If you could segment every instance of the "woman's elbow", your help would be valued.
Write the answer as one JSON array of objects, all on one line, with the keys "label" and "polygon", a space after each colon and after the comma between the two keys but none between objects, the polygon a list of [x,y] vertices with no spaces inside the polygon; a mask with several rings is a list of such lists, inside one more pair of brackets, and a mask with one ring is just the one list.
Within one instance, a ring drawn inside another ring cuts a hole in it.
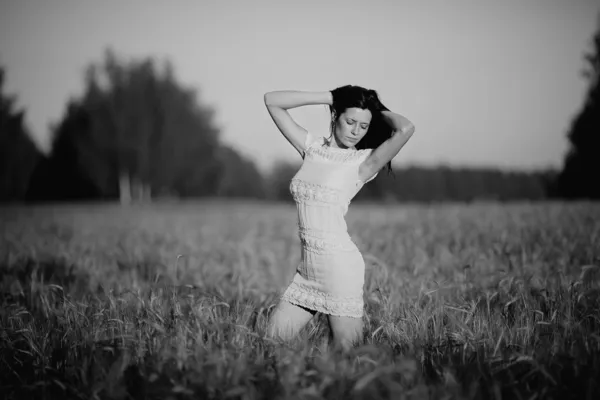
[{"label": "woman's elbow", "polygon": [[405,136],[409,136],[409,137],[413,135],[415,131],[415,126],[411,123],[404,127],[403,126],[402,132]]},{"label": "woman's elbow", "polygon": [[275,105],[274,102],[274,93],[272,92],[268,92],[264,94],[264,102],[266,106],[270,106]]}]

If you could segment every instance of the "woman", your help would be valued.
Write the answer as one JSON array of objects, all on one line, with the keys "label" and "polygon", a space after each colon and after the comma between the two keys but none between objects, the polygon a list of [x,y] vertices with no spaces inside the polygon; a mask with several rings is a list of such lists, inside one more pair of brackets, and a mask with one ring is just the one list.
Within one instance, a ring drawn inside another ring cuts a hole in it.
[{"label": "woman", "polygon": [[[268,111],[276,125],[304,160],[300,169],[291,181],[290,190],[297,205],[300,237],[302,245],[302,258],[292,281],[283,294],[269,321],[268,334],[287,341],[295,336],[318,311],[327,314],[335,344],[347,350],[354,344],[362,340],[363,292],[365,265],[361,254],[349,236],[344,218],[351,200],[366,183],[373,179],[384,165],[391,171],[391,161],[411,137],[415,129],[413,124],[403,116],[389,111],[380,101],[376,91],[349,85],[325,92],[279,91],[265,93],[264,100]],[[326,139],[308,132],[293,120],[287,110],[297,106],[328,104],[331,115],[331,134]]]}]

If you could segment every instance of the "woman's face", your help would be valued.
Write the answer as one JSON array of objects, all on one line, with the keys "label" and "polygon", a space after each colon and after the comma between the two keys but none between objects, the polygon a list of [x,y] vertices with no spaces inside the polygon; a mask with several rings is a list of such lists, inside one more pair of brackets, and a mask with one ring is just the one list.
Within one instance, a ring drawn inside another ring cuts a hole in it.
[{"label": "woman's face", "polygon": [[338,118],[335,125],[335,136],[337,144],[341,147],[352,148],[362,139],[367,132],[372,118],[372,114],[370,110],[357,108],[347,108]]}]

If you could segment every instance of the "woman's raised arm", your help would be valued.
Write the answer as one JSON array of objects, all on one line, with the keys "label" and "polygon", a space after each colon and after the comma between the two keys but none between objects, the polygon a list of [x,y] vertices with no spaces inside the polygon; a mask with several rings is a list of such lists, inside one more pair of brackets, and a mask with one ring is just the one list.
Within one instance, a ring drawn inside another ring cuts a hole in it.
[{"label": "woman's raised arm", "polygon": [[271,117],[278,128],[284,136],[301,155],[304,154],[307,132],[306,130],[295,122],[287,110],[293,108],[308,105],[325,104],[332,105],[332,94],[328,91],[315,92],[303,91],[274,91],[264,94],[264,102]]},{"label": "woman's raised arm", "polygon": [[412,122],[402,115],[387,110],[381,112],[383,119],[393,130],[392,136],[376,148],[363,163],[360,167],[359,172],[360,179],[366,181],[375,175],[381,168],[395,157],[412,136],[415,131],[415,127]]}]

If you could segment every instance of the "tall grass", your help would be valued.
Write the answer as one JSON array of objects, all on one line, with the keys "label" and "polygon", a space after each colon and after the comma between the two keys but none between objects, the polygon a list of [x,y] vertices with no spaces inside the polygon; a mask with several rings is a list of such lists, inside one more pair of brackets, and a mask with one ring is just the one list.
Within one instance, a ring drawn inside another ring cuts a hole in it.
[{"label": "tall grass", "polygon": [[192,398],[229,399],[311,398],[486,399],[596,398],[600,392],[600,225],[600,204],[486,204],[419,206],[353,205],[349,214],[349,229],[366,260],[366,307],[364,343],[346,354],[328,347],[329,331],[326,318],[319,314],[293,343],[278,343],[264,337],[266,321],[282,290],[291,278],[300,256],[294,207],[288,205],[208,202],[128,208],[104,205],[16,208],[1,210],[0,267],[0,389],[5,398],[166,399]]}]

